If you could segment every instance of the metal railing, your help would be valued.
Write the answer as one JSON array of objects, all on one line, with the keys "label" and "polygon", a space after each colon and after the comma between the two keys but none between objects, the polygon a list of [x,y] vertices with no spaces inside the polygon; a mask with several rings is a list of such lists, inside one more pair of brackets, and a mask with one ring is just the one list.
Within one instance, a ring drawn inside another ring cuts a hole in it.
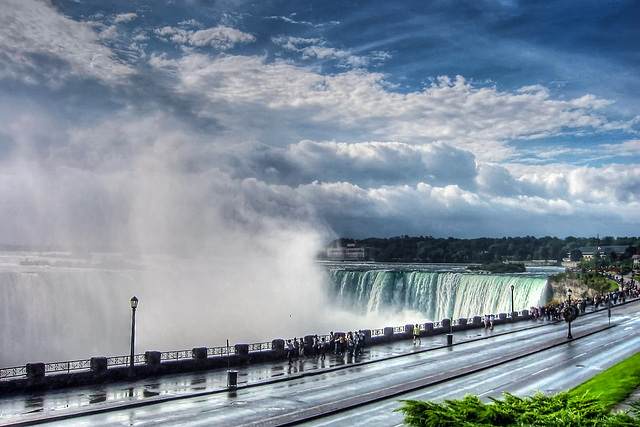
[{"label": "metal railing", "polygon": [[79,370],[90,369],[90,360],[75,360],[77,361],[57,362],[49,363],[45,364],[45,373],[57,373],[64,372],[68,373],[73,370],[74,371]]},{"label": "metal railing", "polygon": [[[126,366],[130,365],[130,356],[116,356],[112,357],[107,357],[107,366]],[[134,357],[134,364],[142,364],[146,362],[145,354],[135,354]]]},{"label": "metal railing", "polygon": [[161,352],[160,360],[163,361],[176,360],[187,359],[191,359],[193,355],[193,350],[180,350],[176,351]]},{"label": "metal railing", "polygon": [[[81,371],[91,369],[91,359],[60,362],[45,363],[45,374],[68,373],[72,371]],[[160,361],[174,361],[194,358],[193,349],[181,350],[160,352]],[[0,368],[0,380],[9,379],[13,379],[27,376],[27,366],[17,366],[19,367]],[[237,350],[235,346],[229,346],[207,347],[207,357],[218,357],[229,356],[237,354]],[[119,356],[107,357],[107,367],[120,366],[128,366],[130,363],[130,356]],[[272,342],[261,342],[257,343],[248,344],[248,352],[254,352],[270,351],[274,348]],[[146,354],[136,354],[134,357],[134,365],[146,364]],[[384,336],[384,328],[370,329],[371,337]],[[392,327],[394,333],[405,333],[405,325]],[[435,329],[442,326],[442,322],[432,322]],[[327,343],[329,340],[329,335],[317,335],[320,339],[324,337]],[[452,322],[453,326],[459,324],[459,320],[455,318]],[[467,323],[472,323],[473,318],[469,318]],[[518,311],[518,316],[522,313]],[[509,313],[506,317],[510,317]]]},{"label": "metal railing", "polygon": [[2,368],[0,371],[0,379],[20,377],[22,377],[26,376],[27,372],[26,370],[26,366],[19,366],[21,367],[16,367]]},{"label": "metal railing", "polygon": [[220,347],[215,347],[207,348],[207,357],[223,356],[227,356],[232,354],[236,354],[236,351],[235,346],[224,346]]},{"label": "metal railing", "polygon": [[270,342],[264,342],[260,343],[256,343],[250,344],[247,346],[249,346],[248,351],[251,352],[255,352],[268,351],[273,349],[272,343]]}]

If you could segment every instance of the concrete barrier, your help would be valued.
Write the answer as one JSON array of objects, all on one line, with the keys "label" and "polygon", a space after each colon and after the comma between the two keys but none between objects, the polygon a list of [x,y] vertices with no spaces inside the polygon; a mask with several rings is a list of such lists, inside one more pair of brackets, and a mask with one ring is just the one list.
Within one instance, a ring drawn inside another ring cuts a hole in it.
[{"label": "concrete barrier", "polygon": [[[266,350],[249,352],[249,344],[238,344],[234,346],[235,354],[227,354],[223,352],[216,356],[208,357],[208,349],[204,347],[192,348],[192,359],[162,360],[162,353],[157,351],[144,352],[145,366],[134,365],[134,373],[136,377],[155,376],[223,368],[245,364],[280,360],[286,356],[285,339],[274,339],[271,343],[271,350]],[[107,357],[93,357],[90,361],[90,369],[84,372],[60,373],[53,375],[46,375],[46,363],[30,363],[26,365],[26,377],[22,379],[0,381],[0,394],[25,390],[34,390],[93,384],[99,381],[108,381],[128,380],[129,367],[121,365],[117,366],[109,366]],[[450,334],[451,330],[461,330],[467,328],[484,327],[481,316],[475,316],[470,320],[462,317],[451,329],[451,319],[442,319],[441,326],[435,327],[434,322],[427,322],[422,325],[421,336],[439,334]],[[414,325],[406,324],[399,333],[394,333],[394,327],[384,327],[381,335],[373,336],[370,329],[364,329],[365,345],[369,346],[412,337]],[[510,321],[505,313],[500,313],[493,323],[498,324]],[[528,310],[523,310],[521,314],[515,317],[516,320],[529,320],[531,316]],[[306,335],[309,355],[313,335]],[[345,332],[335,332],[335,337],[346,336]],[[447,345],[452,345],[449,340],[454,338],[447,336]],[[327,352],[332,352],[333,348],[328,348]],[[329,340],[325,343],[329,347]]]},{"label": "concrete barrier", "polygon": [[28,380],[37,380],[45,377],[45,363],[27,363],[26,366],[26,375]]},{"label": "concrete barrier", "polygon": [[285,344],[285,340],[283,339],[276,339],[272,340],[272,351],[279,352],[284,352]]},{"label": "concrete barrier", "polygon": [[108,368],[107,358],[105,357],[92,357],[90,360],[90,369],[94,374],[99,375],[105,374]]},{"label": "concrete barrier", "polygon": [[207,358],[208,357],[207,348],[205,347],[198,347],[192,349],[192,358],[196,360],[203,360]]},{"label": "concrete barrier", "polygon": [[157,365],[161,363],[161,352],[157,351],[146,351],[145,354],[145,364],[148,366],[153,366]]},{"label": "concrete barrier", "polygon": [[447,319],[442,319],[441,324],[443,326],[441,326],[443,330],[447,330],[448,331],[451,327],[451,319],[445,318]]},{"label": "concrete barrier", "polygon": [[384,337],[388,340],[386,341],[391,341],[394,334],[394,328],[392,327],[385,327],[384,330]]},{"label": "concrete barrier", "polygon": [[424,335],[432,335],[434,331],[434,326],[433,322],[428,322],[424,324]]}]

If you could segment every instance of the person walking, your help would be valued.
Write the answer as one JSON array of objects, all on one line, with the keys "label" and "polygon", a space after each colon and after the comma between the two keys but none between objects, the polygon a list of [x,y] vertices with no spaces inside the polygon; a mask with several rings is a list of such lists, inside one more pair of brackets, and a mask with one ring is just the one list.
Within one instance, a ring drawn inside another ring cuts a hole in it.
[{"label": "person walking", "polygon": [[414,330],[413,333],[413,345],[416,345],[416,342],[419,342],[419,345],[421,345],[420,331],[420,327],[419,324],[415,324]]}]

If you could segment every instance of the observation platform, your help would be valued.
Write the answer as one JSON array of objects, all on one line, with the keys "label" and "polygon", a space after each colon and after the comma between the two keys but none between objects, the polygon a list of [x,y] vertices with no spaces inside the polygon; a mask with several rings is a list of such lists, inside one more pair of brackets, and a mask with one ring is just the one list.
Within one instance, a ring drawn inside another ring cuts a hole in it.
[{"label": "observation platform", "polygon": [[[244,390],[262,395],[260,385],[281,389],[301,380],[310,391],[315,381],[327,375],[342,376],[356,368],[382,364],[392,370],[395,363],[412,355],[428,355],[459,344],[471,345],[473,349],[483,346],[495,347],[493,340],[497,338],[510,349],[512,358],[525,353],[508,343],[520,334],[541,335],[536,329],[549,332],[547,326],[561,331],[561,335],[542,344],[527,344],[526,352],[532,353],[566,342],[566,323],[562,321],[548,321],[541,318],[516,321],[496,322],[494,329],[481,327],[452,329],[452,334],[439,333],[421,337],[421,343],[414,345],[411,334],[404,332],[403,339],[396,336],[394,340],[370,342],[359,355],[326,353],[325,358],[311,356],[294,358],[291,362],[283,357],[268,361],[189,372],[106,381],[94,384],[56,389],[28,391],[6,394],[0,400],[0,425],[15,426],[46,424],[56,422],[71,424],[78,422],[92,423],[86,417],[105,416],[139,408],[147,412],[161,413],[164,406],[182,402],[186,405],[216,396],[229,397]],[[578,318],[583,324],[575,339],[610,327],[600,320],[597,327],[589,319],[592,314],[601,313],[598,317],[606,319],[606,307],[596,311],[588,310]],[[431,368],[441,378],[456,376],[455,367],[439,368],[435,365]],[[623,311],[637,312],[639,299],[628,299],[625,304],[619,304],[613,308],[627,306]],[[399,377],[388,383],[388,388],[407,385]],[[507,357],[504,346],[497,356],[491,356],[492,363]],[[382,392],[374,392],[360,399],[375,399],[384,397]],[[267,394],[260,398],[266,402],[273,400],[275,407],[277,400]],[[474,369],[469,366],[460,366],[462,370]],[[239,425],[252,422],[238,420]]]},{"label": "observation platform", "polygon": [[[447,334],[421,336],[421,343],[414,345],[412,338],[365,346],[361,354],[352,356],[327,352],[325,358],[311,356],[294,358],[291,363],[285,358],[267,362],[253,363],[235,367],[134,379],[129,381],[111,381],[99,384],[5,395],[0,402],[0,424],[11,426],[32,425],[71,420],[88,415],[119,411],[126,408],[142,407],[201,396],[202,397],[260,385],[271,384],[338,371],[343,369],[396,358],[415,353],[420,353],[449,346]],[[492,329],[479,328],[453,331],[452,345],[490,338],[560,322],[540,319],[498,324]],[[235,386],[229,387],[229,379],[236,376]]]}]

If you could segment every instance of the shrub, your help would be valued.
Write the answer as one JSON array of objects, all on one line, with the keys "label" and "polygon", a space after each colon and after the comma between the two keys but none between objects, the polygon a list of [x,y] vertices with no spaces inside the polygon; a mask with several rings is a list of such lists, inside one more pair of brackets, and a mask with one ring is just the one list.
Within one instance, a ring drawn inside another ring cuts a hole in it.
[{"label": "shrub", "polygon": [[410,426],[431,427],[479,427],[502,426],[579,427],[599,427],[640,426],[640,420],[632,417],[625,412],[611,413],[607,407],[594,398],[586,396],[573,396],[566,392],[549,397],[537,392],[533,397],[520,398],[509,393],[503,393],[504,400],[491,399],[491,403],[484,404],[478,397],[469,395],[459,400],[444,400],[443,403],[438,403],[410,400],[402,400],[403,406],[395,410],[404,413],[404,422]]}]

